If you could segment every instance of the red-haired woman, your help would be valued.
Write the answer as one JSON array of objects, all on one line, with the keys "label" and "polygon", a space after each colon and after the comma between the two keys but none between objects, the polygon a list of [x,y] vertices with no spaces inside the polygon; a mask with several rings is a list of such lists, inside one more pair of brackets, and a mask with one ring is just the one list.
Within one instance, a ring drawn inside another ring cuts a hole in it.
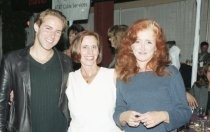
[{"label": "red-haired woman", "polygon": [[169,65],[169,60],[168,53],[165,42],[163,30],[156,22],[152,20],[139,20],[129,27],[128,31],[122,42],[121,46],[118,53],[116,66],[117,80],[117,95],[116,106],[114,115],[114,119],[117,125],[125,128],[125,132],[138,132],[143,131],[156,132],[160,132],[173,131],[183,125],[189,121],[192,113],[187,103],[183,81],[178,69],[171,65]]}]

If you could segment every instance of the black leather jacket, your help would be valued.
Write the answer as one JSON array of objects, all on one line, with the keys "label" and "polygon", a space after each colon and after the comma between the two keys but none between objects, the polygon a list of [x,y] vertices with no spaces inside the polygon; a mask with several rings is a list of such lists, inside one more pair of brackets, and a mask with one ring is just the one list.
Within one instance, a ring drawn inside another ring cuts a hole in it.
[{"label": "black leather jacket", "polygon": [[[30,132],[32,131],[31,124],[31,109],[30,105],[31,99],[31,86],[29,68],[29,51],[30,47],[27,47],[27,48],[16,51],[13,52],[5,56],[2,60],[0,70],[0,132],[14,131],[15,132]],[[69,58],[67,56],[60,52],[55,49],[55,53],[58,54],[62,71],[62,81],[59,100],[59,104],[58,104],[66,118],[69,124],[70,120],[70,119],[68,107],[68,101],[65,93],[67,80],[68,78],[68,73],[73,70],[72,69],[72,65]],[[14,91],[14,103],[12,103],[11,108],[11,112],[9,115],[9,107],[8,103],[11,89],[12,90]]]}]

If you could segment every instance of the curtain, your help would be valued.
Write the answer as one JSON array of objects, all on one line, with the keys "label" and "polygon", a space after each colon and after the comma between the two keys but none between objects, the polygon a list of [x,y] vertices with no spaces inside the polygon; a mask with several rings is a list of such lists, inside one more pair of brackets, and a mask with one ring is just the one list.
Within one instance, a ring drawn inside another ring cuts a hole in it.
[{"label": "curtain", "polygon": [[[169,40],[175,40],[177,45],[181,50],[181,54],[180,58],[181,62],[185,62],[185,60],[190,59],[191,61],[191,58],[193,50],[194,38],[195,24],[196,6],[196,2],[193,0],[185,0],[183,1],[170,3],[166,4],[162,4],[144,7],[125,9],[116,10],[115,15],[116,21],[115,19],[115,24],[117,24],[121,21],[121,24],[125,24],[129,25],[138,19],[146,18],[155,20],[156,21],[161,25],[165,33],[166,39]],[[116,16],[121,15],[121,17]],[[122,19],[120,20],[117,19],[120,18]]]},{"label": "curtain", "polygon": [[[155,20],[161,25],[165,32],[166,38],[168,40],[175,40],[177,45],[181,50],[180,61],[185,62],[188,58],[188,60],[192,60],[193,49],[194,43],[195,28],[196,12],[196,0],[181,0],[179,1],[173,2],[165,4],[152,5],[143,7],[144,6],[138,6],[140,7],[135,6],[135,8],[125,8],[125,4],[121,9],[121,7],[115,8],[114,13],[114,24],[124,24],[129,25],[133,23],[135,21],[142,18],[154,19]],[[200,42],[203,41],[208,41],[210,44],[210,0],[202,0],[201,11],[201,17],[200,38]],[[89,18],[87,22],[87,24],[83,24],[84,27],[89,30],[94,30],[93,18],[94,16],[93,12],[90,12]]]}]

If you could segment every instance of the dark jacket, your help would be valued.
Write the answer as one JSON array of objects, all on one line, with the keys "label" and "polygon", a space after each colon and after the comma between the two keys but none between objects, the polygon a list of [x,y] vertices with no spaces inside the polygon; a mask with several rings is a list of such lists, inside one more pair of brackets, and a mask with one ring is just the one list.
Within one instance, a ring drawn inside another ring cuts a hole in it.
[{"label": "dark jacket", "polygon": [[[30,132],[32,131],[31,124],[31,109],[30,105],[31,101],[31,88],[29,62],[29,51],[30,47],[27,47],[27,48],[19,50],[12,52],[4,57],[2,60],[0,70],[0,132],[4,132],[9,131],[26,132]],[[58,105],[67,119],[68,123],[70,122],[70,119],[68,107],[68,101],[65,93],[68,76],[69,72],[73,70],[72,65],[69,58],[67,56],[60,52],[55,49],[55,53],[58,55],[61,67],[62,73],[62,81],[59,100],[59,104]],[[8,113],[9,106],[8,104],[11,90],[15,91],[14,92],[14,105],[11,105],[10,114]]]}]

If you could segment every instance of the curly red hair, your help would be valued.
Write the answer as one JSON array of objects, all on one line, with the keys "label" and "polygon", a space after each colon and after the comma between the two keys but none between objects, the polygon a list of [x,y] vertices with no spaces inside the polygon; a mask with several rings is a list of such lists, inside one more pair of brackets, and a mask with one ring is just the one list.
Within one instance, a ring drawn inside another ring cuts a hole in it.
[{"label": "curly red hair", "polygon": [[117,55],[117,59],[116,66],[115,66],[118,79],[122,80],[126,82],[133,76],[138,73],[139,73],[140,68],[139,68],[135,57],[132,51],[131,46],[136,40],[137,38],[137,33],[146,29],[151,29],[154,33],[156,40],[156,48],[157,48],[155,53],[151,60],[147,63],[147,67],[149,67],[153,72],[159,76],[167,75],[168,71],[166,70],[166,66],[170,63],[169,58],[168,52],[165,41],[165,37],[162,29],[159,25],[158,23],[153,20],[144,19],[140,19],[131,25],[127,31],[126,35],[123,39]]}]

